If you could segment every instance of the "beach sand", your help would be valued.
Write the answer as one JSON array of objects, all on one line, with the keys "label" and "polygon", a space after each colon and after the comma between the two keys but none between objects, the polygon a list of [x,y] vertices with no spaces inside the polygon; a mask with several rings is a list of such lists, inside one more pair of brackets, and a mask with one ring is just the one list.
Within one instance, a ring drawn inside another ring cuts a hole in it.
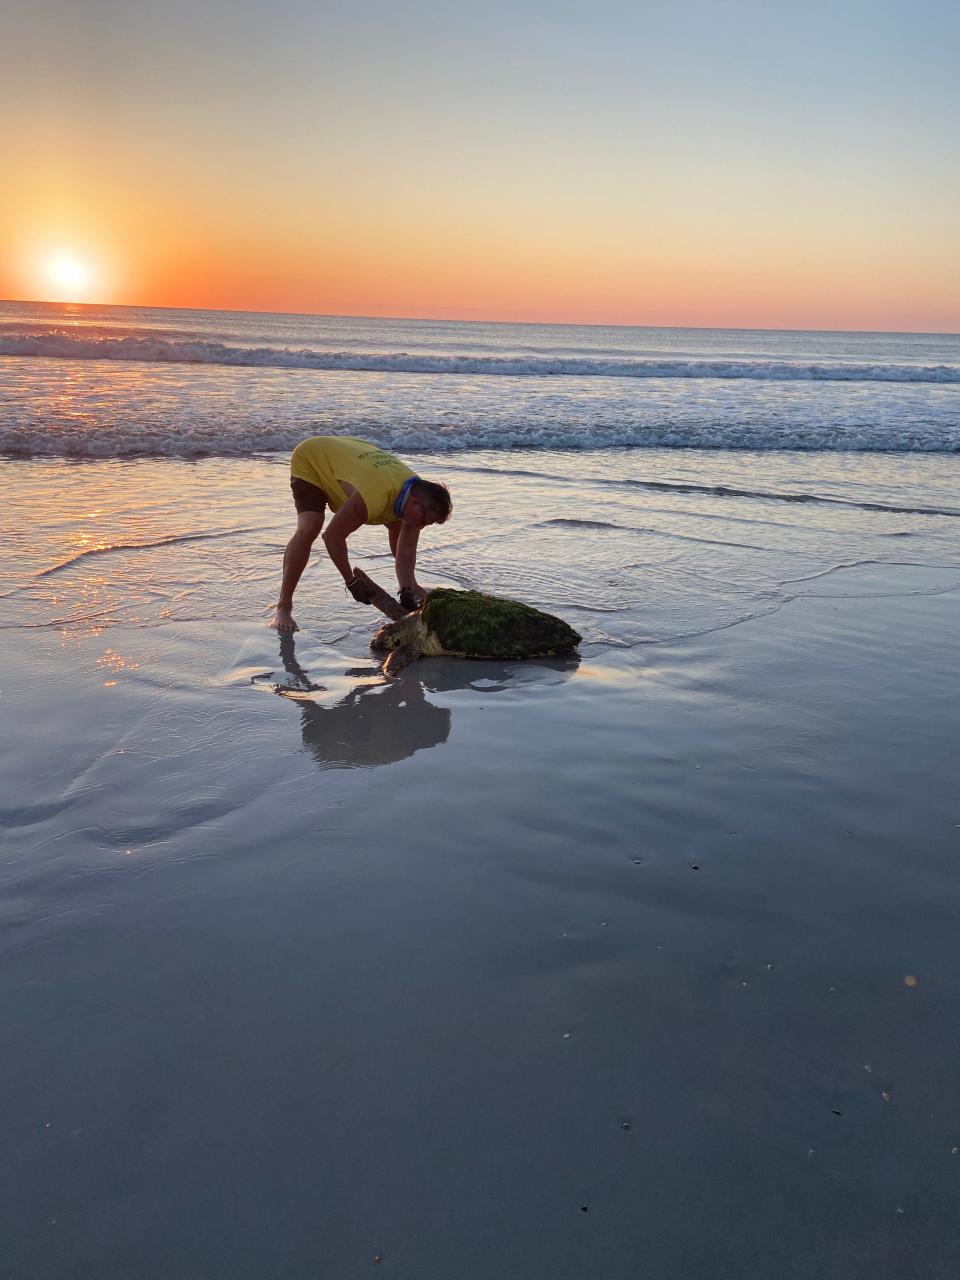
[{"label": "beach sand", "polygon": [[[32,1280],[155,1280],[396,1276],[405,1280],[807,1278],[954,1280],[959,1271],[960,1075],[958,700],[959,575],[946,519],[793,503],[759,536],[758,503],[708,495],[648,497],[626,531],[627,501],[538,477],[494,475],[478,457],[458,464],[455,519],[423,553],[424,579],[501,589],[562,613],[586,635],[579,660],[521,664],[429,660],[385,686],[365,645],[375,618],[345,598],[328,567],[311,568],[298,599],[301,631],[283,645],[265,625],[289,522],[283,462],[5,463],[2,658],[2,919],[3,1273]],[[382,536],[362,534],[363,566],[389,586]],[[864,496],[883,499],[884,476],[865,470]]]}]

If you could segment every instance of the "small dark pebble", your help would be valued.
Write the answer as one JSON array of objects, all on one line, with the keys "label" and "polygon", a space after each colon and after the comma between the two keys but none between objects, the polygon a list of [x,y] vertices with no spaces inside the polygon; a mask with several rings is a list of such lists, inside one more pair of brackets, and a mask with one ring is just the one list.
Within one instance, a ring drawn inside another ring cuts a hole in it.
[{"label": "small dark pebble", "polygon": [[637,866],[642,865],[643,859],[639,858],[632,859],[633,865]]},{"label": "small dark pebble", "polygon": [[581,1204],[581,1211],[585,1213],[589,1211],[589,1207],[587,1204],[583,1204],[582,1206]]},{"label": "small dark pebble", "polygon": [[622,1130],[627,1131],[631,1131],[631,1123],[626,1121],[621,1123]]},{"label": "small dark pebble", "polygon": [[691,864],[691,869],[697,872],[700,868],[698,864]]},{"label": "small dark pebble", "polygon": [[834,1108],[831,1113],[840,1118],[843,1114],[841,1110]]}]

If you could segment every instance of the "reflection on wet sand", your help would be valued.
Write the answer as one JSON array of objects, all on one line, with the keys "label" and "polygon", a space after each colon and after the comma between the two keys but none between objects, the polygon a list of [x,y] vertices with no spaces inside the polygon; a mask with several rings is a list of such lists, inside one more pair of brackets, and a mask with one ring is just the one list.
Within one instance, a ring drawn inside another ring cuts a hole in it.
[{"label": "reflection on wet sand", "polygon": [[421,750],[441,745],[449,738],[452,710],[431,703],[426,692],[442,693],[472,690],[492,696],[525,680],[554,684],[565,681],[576,672],[581,661],[577,653],[554,659],[507,663],[481,660],[433,659],[418,664],[397,681],[378,680],[376,668],[350,668],[333,678],[336,685],[346,675],[360,681],[332,706],[310,696],[327,692],[327,686],[314,680],[296,657],[294,634],[281,635],[280,656],[287,678],[279,681],[267,673],[274,691],[299,705],[303,741],[321,767],[374,767],[399,761]]},{"label": "reflection on wet sand", "polygon": [[448,740],[452,711],[429,702],[419,681],[413,677],[397,683],[359,684],[332,707],[326,707],[300,695],[322,690],[323,686],[313,682],[296,658],[293,634],[281,636],[280,656],[285,669],[296,681],[276,691],[298,702],[304,743],[321,767],[374,767],[402,760],[420,750],[437,746]]}]

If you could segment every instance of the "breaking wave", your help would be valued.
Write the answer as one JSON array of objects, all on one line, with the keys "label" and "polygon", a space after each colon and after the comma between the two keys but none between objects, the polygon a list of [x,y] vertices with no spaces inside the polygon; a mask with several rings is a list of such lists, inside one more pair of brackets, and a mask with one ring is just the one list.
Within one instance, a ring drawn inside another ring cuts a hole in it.
[{"label": "breaking wave", "polygon": [[0,335],[0,356],[208,365],[299,370],[511,377],[588,377],[654,379],[697,379],[802,382],[960,384],[960,366],[950,364],[928,365],[837,362],[822,363],[785,360],[630,359],[566,357],[431,355],[402,352],[366,353],[289,348],[232,346],[209,340],[172,340],[151,336],[91,336],[89,331],[65,330]]},{"label": "breaking wave", "polygon": [[[588,451],[614,449],[668,449],[837,452],[960,453],[960,423],[931,427],[896,419],[881,426],[851,428],[832,423],[800,427],[783,423],[689,422],[682,425],[619,424],[542,422],[522,425],[443,424],[313,423],[311,431],[360,435],[398,454],[443,453],[454,455],[467,451]],[[309,432],[299,425],[264,422],[224,423],[213,420],[194,420],[178,424],[159,422],[87,422],[68,419],[0,425],[0,454],[9,457],[63,456],[81,458],[169,457],[173,458],[240,457],[289,451]]]}]

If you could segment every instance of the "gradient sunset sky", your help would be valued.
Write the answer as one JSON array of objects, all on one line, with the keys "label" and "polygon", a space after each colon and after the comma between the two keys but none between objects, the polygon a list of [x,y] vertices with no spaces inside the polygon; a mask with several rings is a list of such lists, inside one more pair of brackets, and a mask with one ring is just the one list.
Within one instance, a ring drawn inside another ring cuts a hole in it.
[{"label": "gradient sunset sky", "polygon": [[[0,297],[91,301],[272,311],[610,323],[956,331],[960,327],[960,8],[954,0],[765,2],[490,0],[483,4],[391,0],[223,0],[4,0],[0,22],[0,103],[3,109]],[[49,265],[59,254],[90,269],[89,281],[57,286]]]}]

